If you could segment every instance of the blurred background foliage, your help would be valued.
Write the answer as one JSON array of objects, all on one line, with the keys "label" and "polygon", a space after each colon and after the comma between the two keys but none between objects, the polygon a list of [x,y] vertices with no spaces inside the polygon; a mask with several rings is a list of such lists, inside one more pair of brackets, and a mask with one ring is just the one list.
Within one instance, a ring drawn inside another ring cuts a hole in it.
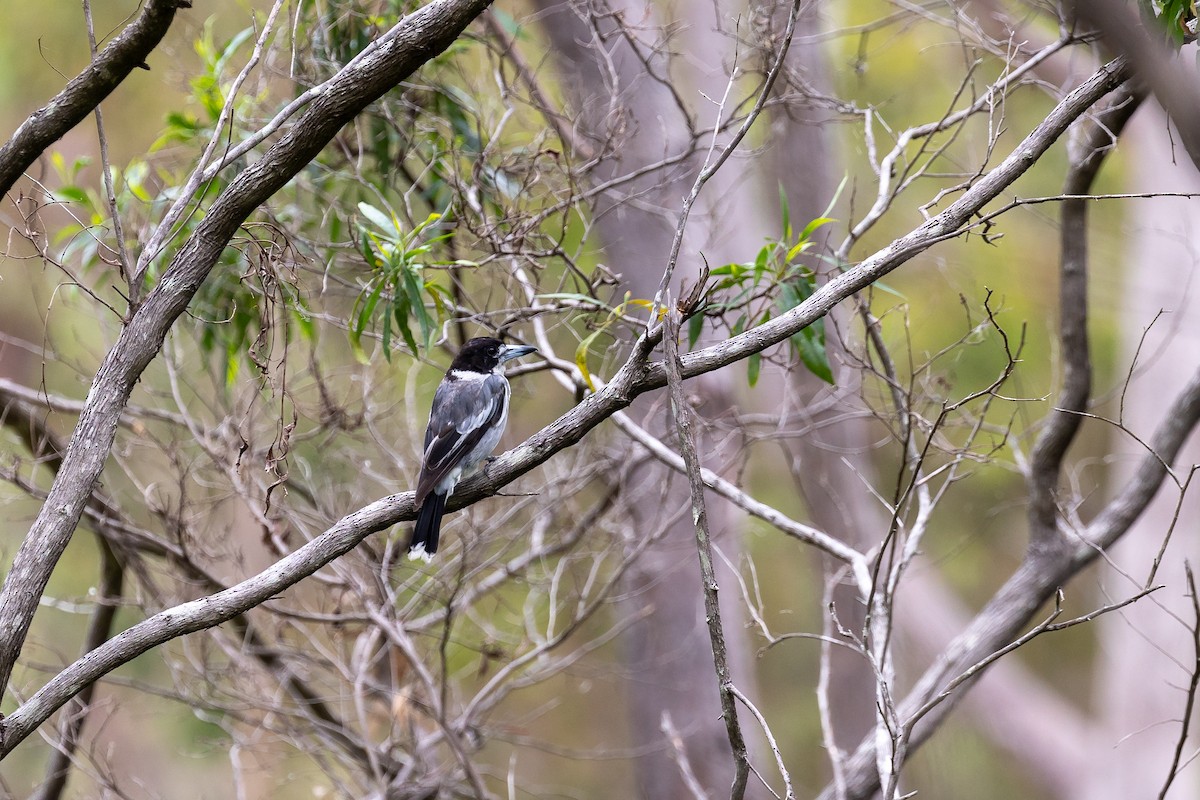
[{"label": "blurred background foliage", "polygon": [[[314,528],[378,496],[409,489],[416,470],[424,411],[448,356],[438,343],[487,331],[522,330],[522,312],[509,303],[525,291],[502,266],[513,253],[538,255],[537,297],[564,352],[592,345],[584,364],[604,378],[619,361],[630,332],[613,321],[619,297],[574,195],[567,154],[534,111],[499,100],[490,45],[471,35],[361,117],[245,226],[168,341],[169,360],[153,363],[133,396],[135,405],[197,408],[209,431],[149,420],[119,438],[105,492],[146,499],[138,521],[148,527],[235,532],[232,542],[212,543],[225,581],[270,562],[272,538],[289,536],[271,503],[302,505]],[[1020,438],[1045,411],[1056,387],[1057,221],[1052,205],[1034,205],[1005,214],[986,232],[943,243],[890,276],[871,300],[906,375],[952,400],[991,384],[1006,362],[999,336],[981,312],[989,291],[997,325],[1025,345],[1006,395],[1020,400],[992,404],[988,420]],[[30,171],[61,205],[41,210],[47,245],[64,270],[47,265],[18,237],[9,237],[0,286],[0,374],[54,394],[82,399],[123,310],[93,123],[73,131]],[[182,13],[161,47],[103,106],[120,210],[130,244],[144,236],[187,175],[197,151],[213,135],[230,82],[248,55],[268,3],[214,0]],[[93,751],[119,774],[123,763],[138,763],[137,797],[230,797],[228,718],[219,710],[179,703],[181,663],[222,664],[212,645],[190,639],[138,659],[105,683],[103,718],[93,722]],[[495,716],[517,721],[491,731],[481,758],[497,788],[515,758],[532,794],[583,797],[630,796],[629,777],[611,761],[568,757],[591,747],[622,751],[624,721],[612,644],[601,644],[584,662],[506,698]],[[829,5],[827,50],[837,95],[876,109],[892,131],[938,118],[962,89],[964,71],[983,86],[1003,65],[976,58],[947,27],[919,23],[872,28],[895,4],[869,0]],[[926,543],[927,559],[970,605],[982,603],[1016,564],[1025,545],[1023,483],[1003,436],[940,509]],[[239,96],[234,138],[258,129],[289,98],[332,73],[412,4],[304,1],[294,7],[293,41]],[[10,131],[88,61],[87,40],[78,4],[0,1],[1,129]],[[795,640],[766,651],[753,663],[796,783],[810,794],[827,779],[814,698],[817,648]],[[912,762],[933,797],[1037,798],[1015,765],[961,719]],[[17,687],[76,657],[97,557],[93,537],[78,534],[52,580]],[[820,629],[822,585],[813,556],[753,521],[744,526],[773,629]],[[446,646],[465,698],[522,645],[529,594],[512,585],[478,608],[486,625],[461,617]],[[1093,205],[1093,336],[1099,394],[1118,385],[1127,367],[1116,356],[1123,220],[1119,203]],[[337,795],[329,769],[277,742],[241,755],[255,766],[244,796],[290,798]],[[825,226],[837,242],[875,197],[859,125],[832,122],[844,182]],[[1083,703],[1093,640],[1086,627],[1035,643],[1018,653],[1059,689]],[[227,485],[212,479],[203,450],[251,429],[267,440],[246,443],[270,478],[244,490],[264,501],[251,520]],[[543,374],[520,378],[507,443],[516,443],[574,403]],[[745,477],[752,494],[799,517],[804,513],[771,448],[758,445]],[[1005,154],[1053,105],[1043,91],[1026,86],[1007,98],[996,150]],[[984,163],[991,121],[984,115],[944,142],[945,173]],[[38,507],[27,494],[4,483],[0,553],[7,564]],[[5,785],[22,797],[40,779],[46,746],[30,740],[0,766]],[[854,248],[861,258],[922,221],[915,202],[903,201]],[[1024,197],[1059,192],[1065,163],[1061,142],[1015,186]],[[399,618],[436,613],[445,591],[405,575]],[[465,511],[476,526],[529,530],[530,503]],[[522,6],[504,6],[496,17],[534,55],[545,47]],[[759,253],[748,252],[742,267],[714,265],[729,299],[747,288]],[[136,2],[94,3],[98,33],[118,30]],[[44,490],[50,476],[30,466],[6,433],[4,464]],[[317,584],[289,594],[288,602],[315,612],[336,604]],[[1088,424],[1080,461],[1107,453],[1109,429]],[[742,327],[807,296],[803,281],[795,296],[751,305]],[[102,795],[103,773],[77,777],[74,797]],[[156,262],[162,265],[205,211],[202,202]],[[771,399],[756,395],[755,371],[739,390],[750,407],[771,408]],[[1103,172],[1100,192],[1122,185],[1119,155]],[[763,257],[796,245],[795,232],[780,230]],[[959,179],[924,178],[922,202]],[[579,635],[586,641],[615,624],[610,612]],[[1085,471],[1085,497],[1102,489],[1103,472]],[[593,563],[583,558],[569,574],[586,585]],[[879,450],[882,475],[894,474],[896,453]],[[51,414],[48,424],[65,437],[71,419]],[[567,452],[557,473],[586,468]],[[1087,610],[1093,599],[1068,595],[1069,609]],[[229,176],[220,172],[204,194],[214,198]],[[867,397],[884,407],[883,386],[866,386]],[[796,267],[789,256],[771,266],[774,275]],[[602,563],[605,543],[582,545]],[[126,625],[142,617],[131,607],[120,615]],[[569,742],[561,753],[533,742]],[[503,553],[505,533],[486,540]]]}]

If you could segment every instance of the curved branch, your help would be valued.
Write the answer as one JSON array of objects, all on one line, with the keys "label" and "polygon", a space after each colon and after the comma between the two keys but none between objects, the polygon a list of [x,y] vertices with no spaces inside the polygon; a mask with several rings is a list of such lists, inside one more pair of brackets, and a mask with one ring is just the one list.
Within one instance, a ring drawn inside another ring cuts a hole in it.
[{"label": "curved branch", "polygon": [[[130,628],[57,675],[5,720],[0,755],[6,754],[82,687],[144,652],[173,638],[221,624],[286,589],[347,552],[372,533],[415,516],[412,491],[378,500],[342,518],[327,531],[262,572],[222,592],[166,610]],[[1016,150],[939,215],[823,286],[801,305],[771,321],[721,343],[681,356],[681,375],[689,378],[724,367],[780,342],[827,313],[835,305],[938,242],[956,236],[978,211],[1034,164],[1072,122],[1128,77],[1123,59],[1106,65],[1059,103]],[[112,443],[116,422],[133,381],[156,351],[169,324],[139,319],[149,309],[172,310],[171,321],[182,311],[234,229],[226,218],[239,201],[238,192],[286,182],[282,157],[306,146],[292,130],[259,162],[231,185],[175,260],[171,268],[104,362],[76,431],[103,428],[105,440],[97,433],[73,442],[66,461],[87,459],[91,473],[74,464],[74,480],[95,480]],[[583,438],[588,432],[639,395],[666,385],[665,365],[646,362],[656,338],[642,336],[630,358],[606,386],[516,448],[499,457],[485,472],[461,483],[448,505],[451,511],[485,498]],[[28,552],[60,552],[79,513],[67,520],[66,493],[53,490],[33,530],[51,529],[63,537],[60,548],[51,551],[47,534],[27,537],[17,560],[32,558]],[[22,598],[27,576],[14,585],[15,565],[0,601],[0,658],[13,659],[28,623],[14,639],[12,611],[22,599],[36,607],[38,592]],[[325,130],[318,112],[331,100],[323,95],[297,124]],[[433,7],[451,5],[451,0],[436,0],[413,17]],[[227,236],[215,244],[207,238],[218,234]],[[135,348],[150,348],[150,352],[132,353]]]},{"label": "curved branch", "polygon": [[[1072,123],[1091,108],[1097,101],[1126,81],[1130,75],[1127,63],[1122,57],[1103,66],[1085,82],[1066,96],[1028,136],[999,164],[968,189],[957,201],[922,225],[826,283],[804,302],[782,315],[717,345],[683,355],[683,375],[692,377],[744,358],[782,341],[823,316],[842,300],[863,289],[938,242],[958,236],[978,212],[1033,165]],[[656,365],[648,374],[656,388],[666,384],[663,365]]]},{"label": "curved branch", "polygon": [[135,68],[144,67],[146,58],[161,41],[171,24],[178,8],[191,6],[187,0],[148,0],[140,15],[100,52],[94,60],[45,106],[31,114],[0,149],[0,194],[9,191],[25,170],[50,146],[87,117]]},{"label": "curved branch", "polygon": [[1077,151],[1072,156],[1063,191],[1069,197],[1061,204],[1060,333],[1064,363],[1063,386],[1055,408],[1033,447],[1028,478],[1029,498],[1030,544],[1040,546],[1058,534],[1058,510],[1056,492],[1064,457],[1080,426],[1090,397],[1092,374],[1087,326],[1088,316],[1087,229],[1088,203],[1084,196],[1089,193],[1100,168],[1126,124],[1146,96],[1145,89],[1127,83],[1115,95],[1112,102],[1090,125]]}]

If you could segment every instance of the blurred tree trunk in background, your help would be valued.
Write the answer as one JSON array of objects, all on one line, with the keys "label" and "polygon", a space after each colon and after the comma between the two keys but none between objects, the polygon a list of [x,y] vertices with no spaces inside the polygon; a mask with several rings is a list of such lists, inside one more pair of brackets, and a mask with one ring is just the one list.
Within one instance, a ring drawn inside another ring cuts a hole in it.
[{"label": "blurred tree trunk in background", "polygon": [[[1179,490],[1169,481],[1143,516],[1100,568],[1097,603],[1108,602],[1145,582],[1171,531],[1166,557],[1151,584],[1165,585],[1147,601],[1098,621],[1098,648],[1092,686],[1093,727],[1088,750],[1092,758],[1074,795],[1075,800],[1118,800],[1156,795],[1168,771],[1179,734],[1185,692],[1196,661],[1190,628],[1198,624],[1184,574],[1185,565],[1200,566],[1200,501],[1193,491],[1180,505]],[[1134,202],[1125,227],[1123,285],[1100,289],[1120,295],[1120,365],[1135,365],[1131,382],[1113,389],[1122,396],[1105,404],[1112,420],[1122,412],[1127,430],[1145,440],[1163,411],[1163,398],[1174,395],[1185,382],[1190,366],[1200,362],[1200,207],[1193,198],[1154,197]],[[1158,103],[1146,102],[1135,117],[1122,148],[1129,161],[1131,184],[1126,191],[1200,193],[1200,175],[1181,149]],[[1113,451],[1127,455],[1117,461],[1113,487],[1121,487],[1144,450],[1126,432],[1110,430]],[[1194,765],[1177,776],[1168,797],[1186,800],[1200,796],[1200,773]],[[1193,440],[1181,454],[1180,479],[1187,479],[1186,465],[1200,463],[1200,443]],[[1194,745],[1183,752],[1185,761],[1195,750]]]},{"label": "blurred tree trunk in background", "polygon": [[[861,397],[861,364],[849,362],[848,349],[860,349],[863,343],[851,341],[853,331],[862,329],[851,305],[842,304],[825,319],[826,345],[836,385],[829,385],[806,369],[792,368],[782,378],[791,385],[782,395],[789,400],[782,410],[804,434],[780,441],[789,452],[792,476],[803,496],[805,509],[818,527],[859,550],[886,533],[889,519],[870,490],[876,479],[870,444],[882,434]],[[792,101],[772,117],[769,167],[787,196],[793,226],[802,226],[826,213],[844,172],[829,129],[835,118],[828,101],[834,93],[829,74],[828,53],[820,44],[822,3],[812,3],[803,14],[796,41],[788,52],[788,80],[776,93],[789,93]],[[835,646],[829,650],[828,704],[837,713],[832,717],[834,742],[839,748],[849,749],[872,729],[876,716],[874,671],[861,654]],[[833,589],[831,598],[840,624],[851,632],[863,630],[866,604],[852,581],[841,579]],[[824,282],[839,271],[824,229],[818,230],[817,247],[808,262]],[[821,557],[827,582],[843,571],[843,564]],[[770,28],[781,32],[785,20],[777,9]],[[843,198],[833,216],[840,216],[848,198]],[[770,186],[764,186],[763,196],[771,198]]]},{"label": "blurred tree trunk in background", "polygon": [[[685,52],[709,54],[707,58],[667,58],[674,46],[654,39],[665,29],[657,9],[638,0],[586,3],[539,0],[543,25],[555,48],[552,54],[577,117],[576,132],[596,152],[612,152],[590,178],[595,185],[683,154],[678,165],[604,192],[597,201],[593,226],[603,249],[602,262],[622,279],[614,303],[627,291],[632,298],[654,299],[671,250],[681,201],[690,192],[704,156],[704,143],[698,151],[694,130],[717,122],[719,110],[696,93],[699,89],[719,98],[724,89],[730,40],[717,26],[730,24],[725,11],[699,1],[678,6]],[[636,761],[637,783],[643,798],[684,797],[684,763],[708,793],[725,793],[733,778],[730,744],[719,708],[686,479],[652,460],[635,470],[626,494],[630,514],[629,547],[650,536],[658,539],[627,572],[622,584],[624,614],[633,619],[646,608],[650,613],[630,626],[621,641],[631,744],[649,751]],[[731,215],[713,215],[700,206],[693,212],[681,260],[670,288],[673,298],[699,278],[699,263],[687,253],[703,252],[714,264],[745,257],[759,246],[755,226],[742,224],[764,209],[738,204]],[[746,615],[733,573],[718,563],[723,617],[737,680],[753,695],[753,651],[742,623]],[[726,373],[706,375],[689,387],[701,419],[710,420],[729,414],[735,391]],[[716,542],[735,565],[741,549],[740,515],[718,499],[709,501],[709,517]],[[639,399],[630,410],[638,423],[666,442],[675,440],[664,391]],[[697,443],[704,466],[720,472],[727,457],[712,431]],[[732,169],[718,174],[717,183],[746,181]],[[663,731],[668,726],[678,732],[682,754]],[[724,245],[717,256],[712,247],[714,240]]]}]

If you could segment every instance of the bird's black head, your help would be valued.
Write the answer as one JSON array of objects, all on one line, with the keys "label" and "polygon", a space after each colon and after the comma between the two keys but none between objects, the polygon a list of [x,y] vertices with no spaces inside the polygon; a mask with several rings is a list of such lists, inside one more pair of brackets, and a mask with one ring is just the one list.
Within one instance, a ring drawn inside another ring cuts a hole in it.
[{"label": "bird's black head", "polygon": [[483,373],[490,373],[503,362],[536,352],[536,348],[522,345],[506,345],[498,339],[490,337],[472,338],[464,344],[450,366],[450,371],[463,371]]}]

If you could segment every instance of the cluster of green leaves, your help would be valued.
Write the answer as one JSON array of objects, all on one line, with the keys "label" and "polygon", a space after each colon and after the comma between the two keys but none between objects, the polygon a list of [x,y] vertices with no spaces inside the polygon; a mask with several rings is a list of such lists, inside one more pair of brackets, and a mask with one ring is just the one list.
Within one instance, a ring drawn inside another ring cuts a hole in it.
[{"label": "cluster of green leaves", "polygon": [[1182,46],[1185,42],[1195,40],[1197,32],[1197,0],[1138,0],[1144,18],[1157,20],[1176,47]]},{"label": "cluster of green leaves", "polygon": [[[359,224],[359,252],[372,272],[358,295],[351,317],[350,342],[357,357],[364,362],[368,360],[361,343],[363,334],[379,324],[381,344],[385,358],[390,361],[393,336],[398,332],[414,356],[429,348],[440,322],[452,315],[448,291],[428,275],[430,266],[475,267],[476,263],[465,260],[446,261],[430,257],[437,244],[451,238],[452,232],[436,233],[443,214],[433,213],[408,231],[397,216],[361,201],[357,206],[364,218]],[[414,338],[412,322],[417,324],[421,337],[420,343]],[[431,301],[436,317],[426,307],[426,297]]]},{"label": "cluster of green leaves", "polygon": [[[711,270],[708,275],[714,279],[706,288],[704,302],[688,319],[689,348],[695,345],[703,331],[706,320],[735,320],[728,327],[731,334],[736,335],[755,325],[769,321],[775,313],[787,312],[806,300],[815,291],[815,273],[796,259],[813,247],[812,237],[816,231],[834,220],[826,215],[808,222],[798,233],[792,228],[786,197],[781,194],[782,214],[782,236],[776,240],[769,240],[750,262],[727,264]],[[647,309],[657,320],[662,318],[665,309],[644,298],[634,298],[627,292],[621,303],[611,307],[593,297],[576,293],[552,293],[539,295],[539,300],[561,300],[592,307],[608,314],[576,347],[575,362],[584,381],[593,392],[596,388],[589,365],[589,354],[600,338],[626,317],[631,305]],[[789,338],[791,354],[821,380],[833,384],[833,376],[826,352],[823,320],[818,320]],[[762,354],[754,354],[748,360],[748,383],[754,387],[761,372]]]},{"label": "cluster of green leaves", "polygon": [[[168,112],[164,126],[145,157],[135,157],[123,166],[110,165],[117,211],[129,232],[155,224],[157,216],[175,199],[178,185],[182,184],[190,163],[177,163],[168,151],[173,146],[189,157],[200,150],[217,133],[216,125],[229,93],[233,70],[232,59],[251,37],[255,29],[249,27],[222,41],[218,41],[210,19],[193,45],[201,63],[201,70],[190,82],[189,107]],[[61,247],[59,258],[79,264],[84,270],[110,268],[117,249],[113,240],[112,210],[98,188],[102,185],[86,156],[68,163],[60,152],[51,154],[58,184],[51,189],[56,201],[68,206],[76,222],[56,228],[54,244]],[[237,124],[251,115],[259,99],[242,95],[234,99],[233,121]],[[172,241],[181,242],[204,215],[199,207],[180,227]],[[201,198],[214,195],[225,186],[220,176],[203,189]],[[170,245],[155,263],[166,263],[174,251]],[[157,275],[153,269],[146,278],[152,282]],[[192,108],[201,109],[203,116],[193,113]]]},{"label": "cluster of green leaves", "polygon": [[[330,148],[321,158],[320,175],[310,171],[298,179],[329,200],[328,229],[325,233],[332,253],[353,253],[353,260],[334,255],[339,269],[357,276],[364,261],[369,271],[365,280],[354,278],[359,288],[349,319],[349,341],[357,358],[365,359],[363,336],[377,334],[387,359],[397,343],[417,355],[431,347],[441,326],[456,313],[444,280],[437,279],[442,267],[478,267],[489,252],[488,245],[463,231],[504,230],[529,217],[512,209],[516,202],[536,202],[504,165],[513,150],[507,142],[498,147],[488,137],[490,95],[470,91],[471,76],[477,75],[482,50],[475,39],[463,38],[422,68],[420,82],[404,85],[386,95],[355,120],[356,132],[346,138],[362,149],[351,173],[346,167],[343,149]],[[312,20],[311,44],[318,63],[335,66],[353,57],[412,4],[390,0],[381,5],[355,1],[323,5]],[[356,208],[360,213],[345,226],[336,208]]]},{"label": "cluster of green leaves", "polygon": [[[788,312],[807,299],[815,289],[815,275],[811,268],[796,260],[813,247],[812,237],[819,228],[835,220],[825,215],[808,222],[798,233],[793,228],[786,196],[781,192],[782,234],[779,239],[767,241],[752,261],[728,264],[712,269],[709,275],[716,280],[708,287],[706,305],[688,320],[689,346],[694,346],[703,330],[705,320],[713,317],[725,319],[734,315],[729,333],[736,336],[750,327],[766,323],[774,314]],[[825,333],[823,320],[819,319],[789,338],[791,353],[813,374],[828,383],[834,383],[825,348]],[[748,358],[748,382],[753,387],[759,378],[762,356],[757,353]]]},{"label": "cluster of green leaves", "polygon": [[[242,55],[256,32],[252,26],[221,38],[210,18],[193,44],[201,66],[190,80],[185,104],[166,113],[164,125],[145,157],[134,158],[123,167],[111,166],[117,210],[130,233],[156,225],[195,165],[193,158],[215,137],[235,140],[252,129],[255,120],[275,113],[265,105],[267,96],[248,93],[244,87],[234,96],[232,86]],[[293,324],[307,337],[315,335],[311,316],[305,305],[294,267],[298,258],[275,226],[250,224],[221,258],[211,279],[203,284],[191,307],[190,317],[198,327],[196,340],[202,350],[222,357],[226,384],[231,385],[246,361],[265,371],[275,328],[282,324],[285,340]],[[57,152],[51,158],[58,178],[53,197],[69,208],[76,222],[58,227],[54,236],[59,258],[78,264],[85,270],[112,269],[116,254],[110,208],[86,157],[69,163]],[[152,262],[145,278],[148,290],[180,245],[205,216],[205,200],[219,194],[228,184],[228,173],[217,175],[203,187],[162,252]],[[232,102],[230,119],[218,130],[221,113]]]},{"label": "cluster of green leaves", "polygon": [[[54,201],[70,211],[72,221],[55,227],[51,245],[58,249],[56,256],[62,263],[78,263],[86,272],[96,268],[107,268],[114,263],[117,251],[112,235],[110,206],[99,190],[99,183],[88,176],[92,162],[91,157],[81,156],[68,163],[61,152],[56,151],[51,154],[51,162],[57,181],[51,192]],[[149,184],[151,169],[146,160],[138,158],[130,161],[124,169],[113,167],[111,172],[117,209],[123,212],[132,212],[136,206],[146,207],[154,201]]]}]

